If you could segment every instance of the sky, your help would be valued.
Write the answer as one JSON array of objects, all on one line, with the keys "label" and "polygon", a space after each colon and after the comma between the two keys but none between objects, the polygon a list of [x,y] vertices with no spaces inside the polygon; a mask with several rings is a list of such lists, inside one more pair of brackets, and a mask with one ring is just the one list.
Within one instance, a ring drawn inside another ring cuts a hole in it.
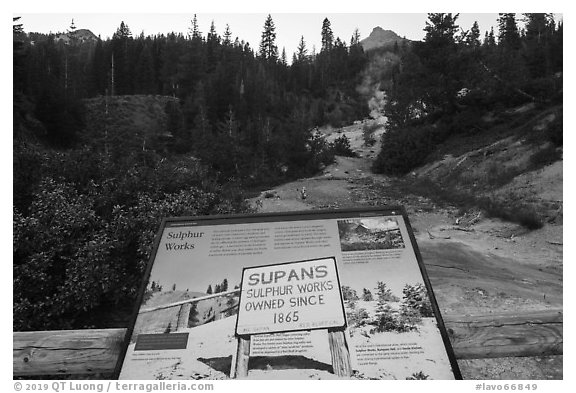
[{"label": "sky", "polygon": [[[375,26],[379,26],[387,30],[392,30],[401,36],[413,40],[423,40],[425,23],[427,19],[426,13],[280,13],[270,12],[276,28],[276,40],[280,53],[284,47],[289,58],[295,51],[302,35],[310,52],[315,45],[319,51],[322,22],[327,17],[330,21],[334,35],[349,43],[354,30],[358,27],[362,39],[367,37]],[[143,32],[145,36],[173,32],[186,34],[190,28],[194,13],[89,13],[81,12],[73,13],[67,12],[46,14],[32,13],[22,13],[20,21],[26,32],[56,33],[67,31],[73,18],[76,28],[85,28],[104,39],[113,35],[123,20],[135,37]],[[197,17],[200,30],[204,36],[207,33],[213,20],[218,34],[223,35],[227,23],[230,27],[233,38],[237,37],[250,43],[251,48],[258,48],[267,13],[198,13]],[[482,33],[496,25],[497,13],[461,13],[457,24],[466,31],[477,20]]]}]

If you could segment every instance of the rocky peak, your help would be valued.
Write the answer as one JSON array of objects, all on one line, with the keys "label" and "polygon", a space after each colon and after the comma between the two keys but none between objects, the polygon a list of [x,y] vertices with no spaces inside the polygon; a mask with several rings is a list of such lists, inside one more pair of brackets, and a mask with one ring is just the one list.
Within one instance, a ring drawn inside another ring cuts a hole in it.
[{"label": "rocky peak", "polygon": [[386,30],[377,25],[372,31],[368,37],[361,41],[362,46],[365,51],[393,44],[393,43],[397,42],[400,43],[405,39],[397,35],[394,31],[390,30]]}]

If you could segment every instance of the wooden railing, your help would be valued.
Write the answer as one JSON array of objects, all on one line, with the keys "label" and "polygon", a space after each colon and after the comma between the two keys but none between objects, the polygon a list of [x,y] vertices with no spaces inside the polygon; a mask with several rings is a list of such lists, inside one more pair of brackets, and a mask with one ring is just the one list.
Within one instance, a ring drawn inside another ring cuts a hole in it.
[{"label": "wooden railing", "polygon": [[[469,316],[444,315],[444,319],[457,359],[468,359],[552,355],[562,354],[563,342],[563,314],[561,309],[537,312],[496,314]],[[118,360],[126,329],[92,329],[90,330],[13,332],[13,376],[94,375],[98,374],[111,375]]]},{"label": "wooden railing", "polygon": [[[188,327],[189,320],[192,307],[192,304],[202,301],[218,297],[224,297],[237,294],[242,290],[238,289],[235,289],[230,291],[217,293],[195,298],[188,299],[168,304],[142,309],[138,312],[141,314],[152,312],[165,309],[178,307],[178,317],[176,326],[174,331],[180,331]],[[227,311],[235,307],[229,307],[214,314],[214,318],[216,319],[222,315]]]}]

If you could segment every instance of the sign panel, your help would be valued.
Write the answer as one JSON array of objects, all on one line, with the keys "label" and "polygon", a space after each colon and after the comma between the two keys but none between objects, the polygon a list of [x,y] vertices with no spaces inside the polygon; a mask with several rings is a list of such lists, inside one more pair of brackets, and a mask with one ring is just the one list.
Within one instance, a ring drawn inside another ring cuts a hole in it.
[{"label": "sign panel", "polygon": [[236,331],[238,335],[279,332],[284,331],[305,330],[345,326],[344,309],[337,272],[336,261],[334,257],[322,259],[257,267],[244,268],[242,278],[241,290]]},{"label": "sign panel", "polygon": [[117,374],[121,379],[226,379],[239,378],[272,379],[321,379],[344,378],[397,379],[460,379],[458,367],[405,211],[400,207],[228,216],[177,218],[164,220],[155,242],[132,326],[129,330]]}]

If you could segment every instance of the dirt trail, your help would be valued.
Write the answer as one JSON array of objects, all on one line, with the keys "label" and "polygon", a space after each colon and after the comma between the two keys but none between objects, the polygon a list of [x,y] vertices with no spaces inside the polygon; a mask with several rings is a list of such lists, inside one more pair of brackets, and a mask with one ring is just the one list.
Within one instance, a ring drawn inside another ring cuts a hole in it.
[{"label": "dirt trail", "polygon": [[[518,225],[492,219],[478,218],[477,222],[465,227],[456,225],[457,209],[436,206],[425,198],[412,195],[403,195],[393,190],[390,178],[370,172],[371,162],[381,146],[363,147],[361,125],[356,125],[329,132],[328,141],[344,133],[351,139],[351,147],[360,154],[358,158],[336,157],[336,162],[315,177],[300,179],[268,191],[250,201],[260,212],[271,212],[334,208],[362,207],[384,205],[403,205],[407,211],[442,313],[468,315],[513,311],[517,312],[553,309],[562,309],[562,278],[563,232],[562,223],[545,225],[541,230],[527,231]],[[516,379],[562,379],[562,355],[536,358],[480,359],[460,362],[465,378]],[[302,199],[300,191],[305,186],[307,197]],[[555,198],[562,199],[561,190]],[[543,192],[550,192],[550,188],[543,188]]]}]

